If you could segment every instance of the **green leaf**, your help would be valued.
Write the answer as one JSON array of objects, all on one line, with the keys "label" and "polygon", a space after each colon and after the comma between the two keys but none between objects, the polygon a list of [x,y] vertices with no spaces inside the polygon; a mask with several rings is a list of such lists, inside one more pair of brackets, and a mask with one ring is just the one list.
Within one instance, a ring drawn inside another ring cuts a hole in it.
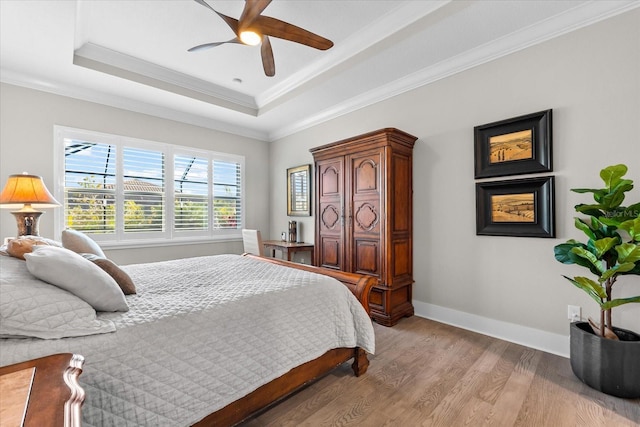
[{"label": "green leaf", "polygon": [[583,248],[579,247],[574,247],[571,251],[575,254],[587,260],[595,267],[598,272],[599,277],[606,269],[603,261],[599,260],[596,255],[589,251]]},{"label": "green leaf", "polygon": [[626,165],[622,164],[615,165],[609,166],[601,170],[600,175],[606,186],[610,191],[617,186],[620,182],[622,177],[626,174],[628,169]]},{"label": "green leaf", "polygon": [[622,180],[612,191],[605,195],[601,201],[599,201],[601,205],[603,205],[604,209],[609,211],[614,209],[621,205],[625,198],[625,194],[624,193],[633,189],[633,182],[629,180]]},{"label": "green leaf", "polygon": [[619,228],[627,232],[630,236],[633,241],[640,242],[640,215],[634,219],[625,221],[620,224]]},{"label": "green leaf", "polygon": [[596,250],[596,254],[597,259],[602,259],[603,255],[615,246],[619,241],[617,238],[606,237],[601,239],[594,241],[594,246]]},{"label": "green leaf", "polygon": [[601,198],[604,195],[606,191],[607,190],[599,189],[593,189],[580,188],[576,189],[571,189],[571,191],[582,194],[587,193],[599,193]]},{"label": "green leaf", "polygon": [[583,220],[579,218],[575,218],[574,223],[575,227],[580,230],[584,232],[590,239],[596,240],[597,238],[593,232],[589,224],[587,223]]},{"label": "green leaf", "polygon": [[618,254],[618,263],[624,263],[626,262],[630,263],[634,263],[640,260],[640,246],[633,243],[623,243],[615,247]]},{"label": "green leaf", "polygon": [[585,204],[579,204],[574,207],[577,212],[594,217],[599,217],[604,216],[604,212],[600,210],[603,206],[599,204],[596,205],[592,204],[589,205]]},{"label": "green leaf", "polygon": [[618,299],[614,299],[601,304],[601,309],[603,310],[607,310],[614,307],[629,303],[640,303],[640,296],[636,296],[634,297],[622,298]]},{"label": "green leaf", "polygon": [[635,267],[631,270],[627,272],[622,272],[621,275],[640,275],[640,262],[636,262],[635,265]]},{"label": "green leaf", "polygon": [[600,279],[601,283],[613,276],[621,273],[628,272],[634,269],[635,264],[631,262],[625,263],[617,264],[613,267],[605,271],[602,275]]},{"label": "green leaf", "polygon": [[601,306],[606,298],[607,296],[605,291],[601,285],[594,281],[587,278],[578,276],[572,279],[566,276],[563,276],[577,287],[584,291]]}]

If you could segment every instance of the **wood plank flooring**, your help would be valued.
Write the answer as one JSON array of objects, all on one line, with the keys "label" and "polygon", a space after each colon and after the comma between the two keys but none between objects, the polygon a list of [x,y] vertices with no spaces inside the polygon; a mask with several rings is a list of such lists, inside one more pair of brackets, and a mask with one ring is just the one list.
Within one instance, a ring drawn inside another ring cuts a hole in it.
[{"label": "wood plank flooring", "polygon": [[370,357],[371,363],[368,372],[359,378],[354,377],[349,364],[344,364],[333,372],[255,418],[245,423],[246,427],[349,426],[383,427],[410,426],[554,426],[606,426],[611,427],[640,426],[640,400],[620,399],[597,392],[580,382],[572,373],[568,359],[414,316],[403,320],[392,328],[375,325],[377,353]]}]

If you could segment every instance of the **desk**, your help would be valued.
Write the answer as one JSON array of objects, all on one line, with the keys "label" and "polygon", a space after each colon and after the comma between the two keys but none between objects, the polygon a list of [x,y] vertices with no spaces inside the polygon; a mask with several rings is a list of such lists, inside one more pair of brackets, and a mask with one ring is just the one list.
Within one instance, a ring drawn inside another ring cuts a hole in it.
[{"label": "desk", "polygon": [[285,256],[288,261],[291,261],[292,255],[298,252],[310,252],[310,264],[314,266],[314,245],[310,243],[303,243],[289,242],[277,240],[268,240],[263,242],[264,251],[267,256],[275,257],[275,251],[278,250]]},{"label": "desk", "polygon": [[[10,387],[14,386],[11,382],[13,378],[10,374],[35,368],[30,391],[24,423],[24,427],[41,427],[45,426],[58,427],[62,426],[81,427],[81,408],[85,395],[77,380],[82,370],[84,357],[73,354],[65,353],[53,355],[0,368],[0,376],[9,375],[4,378],[11,378],[4,386]],[[3,411],[8,410],[12,413],[13,407],[2,408]]]}]

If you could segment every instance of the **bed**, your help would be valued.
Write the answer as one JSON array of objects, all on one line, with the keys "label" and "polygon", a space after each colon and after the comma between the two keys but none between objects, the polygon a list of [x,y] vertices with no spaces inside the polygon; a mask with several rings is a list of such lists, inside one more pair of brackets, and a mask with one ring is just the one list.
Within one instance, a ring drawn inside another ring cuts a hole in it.
[{"label": "bed", "polygon": [[[30,297],[24,302],[8,296],[29,286],[35,287],[37,294],[59,289],[36,278],[26,268],[25,261],[0,255],[0,321],[0,367],[56,353],[72,353],[84,356],[85,362],[79,381],[86,393],[82,414],[84,426],[183,425],[234,425],[350,359],[355,375],[365,374],[368,365],[367,354],[375,352],[375,341],[368,311],[368,294],[375,281],[368,277],[244,254],[209,256],[121,267],[135,283],[137,294],[125,296],[129,311],[97,313],[90,326],[92,333],[84,335],[74,318],[66,322],[77,336],[49,339],[36,338],[27,334],[23,337],[12,328],[16,320],[15,305],[42,304]],[[31,322],[35,329],[47,330],[50,326]],[[54,330],[61,325],[49,321]]]}]

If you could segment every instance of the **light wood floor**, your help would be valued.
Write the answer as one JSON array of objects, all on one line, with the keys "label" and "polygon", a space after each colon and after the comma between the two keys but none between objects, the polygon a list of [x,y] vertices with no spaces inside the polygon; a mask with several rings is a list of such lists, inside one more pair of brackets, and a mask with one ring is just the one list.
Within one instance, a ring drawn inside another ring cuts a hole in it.
[{"label": "light wood floor", "polygon": [[257,417],[244,424],[248,427],[271,426],[391,426],[536,426],[616,426],[640,426],[640,399],[628,400],[612,397],[593,390],[580,382],[572,373],[568,359],[414,316],[403,320],[392,328],[375,325],[377,349],[367,373],[356,379],[348,363]]}]

